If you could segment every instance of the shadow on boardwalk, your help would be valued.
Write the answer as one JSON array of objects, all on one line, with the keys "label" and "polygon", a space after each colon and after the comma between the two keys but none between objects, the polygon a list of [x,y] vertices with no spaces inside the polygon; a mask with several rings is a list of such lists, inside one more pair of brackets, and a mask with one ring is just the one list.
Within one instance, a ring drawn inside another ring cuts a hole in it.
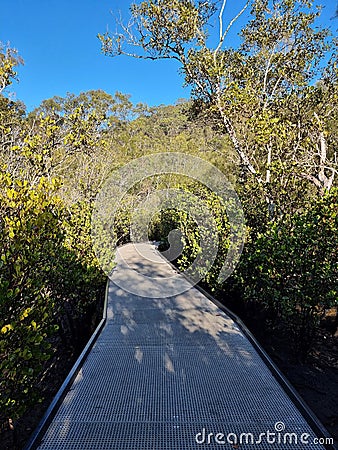
[{"label": "shadow on boardwalk", "polygon": [[[199,291],[193,287],[168,264],[160,256],[151,245],[135,248],[130,244],[119,250],[118,263],[109,286],[106,323],[72,384],[41,442],[39,449],[124,450],[176,450],[233,448],[248,449],[324,449],[322,445],[316,444],[317,437],[306,420],[286,393],[252,344],[237,324]],[[166,296],[166,285],[171,294]],[[175,289],[180,292],[172,296]]]}]

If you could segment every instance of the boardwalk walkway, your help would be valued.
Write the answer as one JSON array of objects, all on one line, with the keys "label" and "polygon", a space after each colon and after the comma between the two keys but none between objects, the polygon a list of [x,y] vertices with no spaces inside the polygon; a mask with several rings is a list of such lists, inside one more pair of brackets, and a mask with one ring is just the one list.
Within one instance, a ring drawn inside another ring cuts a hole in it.
[{"label": "boardwalk walkway", "polygon": [[[121,249],[125,262],[120,259],[109,287],[106,323],[37,447],[41,450],[178,450],[213,449],[310,449],[323,450],[324,446],[315,443],[316,435],[300,411],[283,389],[246,335],[236,323],[198,290],[189,286],[183,278],[180,282],[190,290],[167,298],[152,298],[158,290],[159,282],[174,275],[174,270],[157,253],[153,247],[146,247],[147,257],[141,256],[130,244]],[[144,282],[133,278],[134,268],[147,275],[155,274],[158,278]],[[139,287],[139,296],[125,290],[129,282],[131,292]]]}]

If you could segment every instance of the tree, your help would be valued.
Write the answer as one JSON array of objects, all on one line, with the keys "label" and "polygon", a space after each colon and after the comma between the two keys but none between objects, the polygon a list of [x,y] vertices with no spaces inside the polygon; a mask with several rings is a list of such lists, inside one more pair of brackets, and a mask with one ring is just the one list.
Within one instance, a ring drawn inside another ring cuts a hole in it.
[{"label": "tree", "polygon": [[4,95],[6,88],[12,84],[13,80],[17,79],[17,72],[15,71],[15,67],[23,63],[23,61],[16,50],[11,48],[7,44],[6,46],[0,42],[0,163],[4,163],[11,164],[12,160],[12,155],[10,151],[17,139],[25,112],[25,105],[20,102],[16,102],[11,100]]},{"label": "tree", "polygon": [[18,55],[18,51],[0,42],[0,95],[17,77],[17,72],[15,71],[15,67],[23,63],[22,58]]},{"label": "tree", "polygon": [[[303,182],[299,178],[310,181],[322,192],[331,188],[337,171],[336,162],[328,146],[330,133],[324,119],[329,109],[336,109],[336,99],[313,84],[316,79],[324,78],[320,64],[330,51],[334,61],[333,42],[328,31],[315,27],[315,22],[320,13],[309,0],[264,0],[246,1],[236,17],[226,26],[224,20],[226,0],[218,7],[218,2],[185,0],[148,0],[131,6],[131,21],[126,25],[120,23],[120,29],[114,34],[99,35],[104,53],[111,56],[124,54],[137,58],[153,59],[170,58],[178,60],[187,85],[192,87],[195,111],[211,118],[218,129],[228,135],[237,154],[242,169],[250,174],[270,205],[270,211],[286,208],[286,202],[281,192],[287,190],[292,194],[291,185],[303,189]],[[230,29],[243,12],[250,9],[251,18],[241,32],[242,44],[236,49],[226,46],[226,39]],[[217,14],[219,30],[216,42],[211,47],[210,21]],[[324,104],[329,100],[326,111],[319,110]],[[320,157],[315,158],[320,147]]]},{"label": "tree", "polygon": [[19,138],[21,129],[25,116],[25,106],[22,102],[10,100],[2,94],[0,94],[0,160],[2,163],[11,164],[12,156],[11,148],[13,147]]}]

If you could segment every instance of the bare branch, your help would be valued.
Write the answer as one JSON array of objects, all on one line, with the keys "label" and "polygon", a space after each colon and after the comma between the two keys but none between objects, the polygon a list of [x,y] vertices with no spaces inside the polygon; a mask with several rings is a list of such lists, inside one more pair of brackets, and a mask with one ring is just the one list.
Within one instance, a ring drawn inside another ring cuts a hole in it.
[{"label": "bare branch", "polygon": [[322,185],[320,181],[314,176],[310,174],[308,174],[304,172],[300,173],[300,175],[301,177],[306,179],[310,181],[315,184],[317,188],[321,191],[322,191]]},{"label": "bare branch", "polygon": [[267,162],[266,179],[266,183],[269,183],[271,179],[271,172],[270,168],[271,164],[272,150],[272,145],[270,141],[270,144],[268,146],[268,153]]},{"label": "bare branch", "polygon": [[219,17],[220,23],[220,37],[218,45],[215,50],[214,52],[214,56],[219,52],[228,33],[233,25],[239,18],[244,12],[250,4],[251,0],[247,0],[246,4],[244,6],[241,10],[230,22],[223,34],[222,33],[223,29],[223,25],[222,23],[223,19],[223,15],[226,2],[226,0],[223,0],[223,2],[220,13]]},{"label": "bare branch", "polygon": [[330,190],[333,184],[334,179],[336,174],[337,174],[337,172],[334,168],[330,168],[332,172],[331,171],[331,175],[328,179],[327,177],[327,183],[326,181],[325,188],[328,190]]},{"label": "bare branch", "polygon": [[231,121],[228,117],[221,103],[219,95],[218,96],[217,103],[218,109],[222,118],[225,128],[240,159],[244,167],[255,177],[259,184],[265,183],[260,174],[259,174],[251,163],[249,158],[243,150],[234,130],[233,125]]},{"label": "bare branch", "polygon": [[219,38],[220,42],[222,40],[223,32],[223,15],[227,0],[223,0],[223,2],[220,10],[219,17]]},{"label": "bare branch", "polygon": [[[274,95],[278,87],[278,86],[282,80],[282,74],[277,80],[274,86],[270,95],[270,99]],[[263,110],[265,110],[266,109],[269,98],[268,95],[264,104]]]},{"label": "bare branch", "polygon": [[[271,52],[270,56],[268,60],[264,76],[263,87],[263,96],[264,94],[266,99],[263,108],[264,111],[266,109],[269,97],[268,93],[267,92],[267,86],[268,76],[270,69],[272,61],[272,59],[276,53],[276,45],[275,45]],[[275,85],[271,94],[271,96],[273,95],[279,84],[281,80],[280,76]]]}]

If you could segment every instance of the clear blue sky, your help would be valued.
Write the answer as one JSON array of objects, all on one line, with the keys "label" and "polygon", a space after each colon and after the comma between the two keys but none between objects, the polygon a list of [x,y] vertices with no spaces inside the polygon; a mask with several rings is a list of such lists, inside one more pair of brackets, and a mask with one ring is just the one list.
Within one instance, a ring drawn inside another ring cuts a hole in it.
[{"label": "clear blue sky", "polygon": [[[98,32],[102,33],[108,28],[113,31],[115,27],[112,13],[121,11],[123,16],[127,18],[129,1],[117,0],[0,0],[0,42],[10,42],[11,46],[17,48],[26,64],[18,69],[20,81],[11,87],[17,98],[23,101],[29,110],[39,105],[41,101],[55,95],[64,96],[67,92],[78,93],[93,89],[102,89],[113,95],[117,90],[130,95],[134,103],[143,102],[153,105],[174,103],[178,98],[190,96],[187,89],[182,88],[182,78],[178,73],[178,63],[174,61],[150,61],[134,60],[126,57],[110,58],[103,55],[100,50],[100,43],[96,36]],[[325,6],[322,19],[324,24],[337,27],[338,20],[330,20],[336,9],[336,0],[317,0]],[[232,17],[244,4],[245,0],[228,0],[227,16]]]}]

